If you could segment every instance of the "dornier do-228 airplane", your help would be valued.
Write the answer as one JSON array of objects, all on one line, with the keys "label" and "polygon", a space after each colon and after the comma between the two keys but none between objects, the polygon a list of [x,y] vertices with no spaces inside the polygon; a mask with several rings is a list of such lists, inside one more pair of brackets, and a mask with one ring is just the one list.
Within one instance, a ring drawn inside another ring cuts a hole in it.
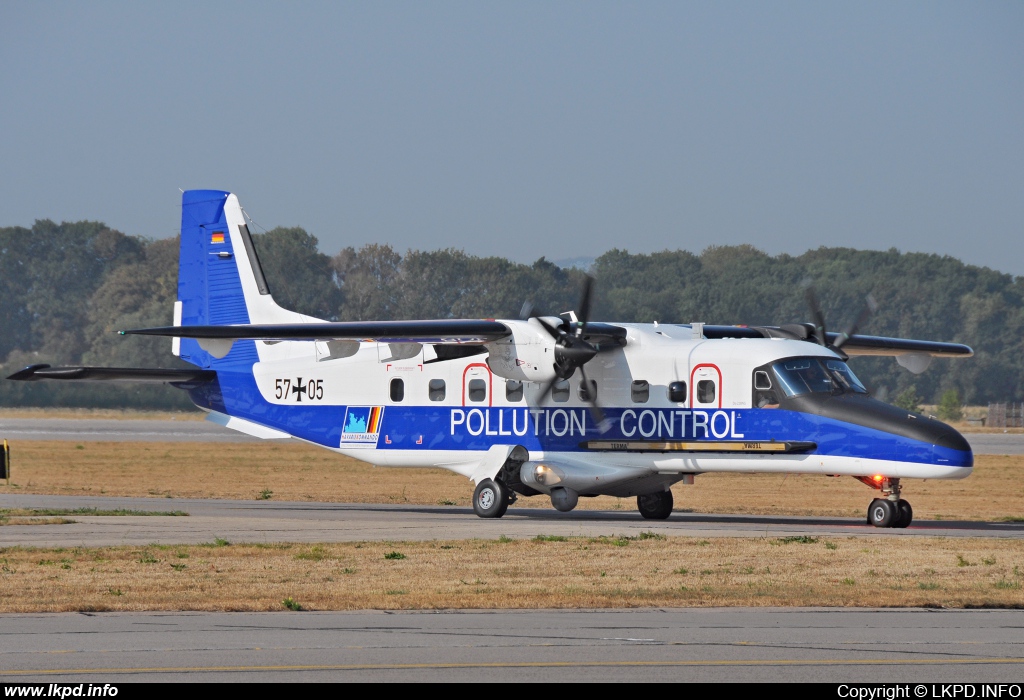
[{"label": "dornier do-228 airplane", "polygon": [[173,353],[198,369],[138,369],[33,365],[9,377],[16,380],[85,379],[166,382],[183,389],[215,423],[264,439],[295,438],[383,467],[444,467],[474,481],[473,508],[481,518],[500,518],[517,497],[546,494],[558,511],[572,511],[581,496],[635,497],[642,517],[663,520],[673,511],[672,485],[709,472],[768,472],[851,476],[881,491],[869,504],[867,522],[878,527],[907,527],[913,511],[901,493],[901,479],[960,479],[972,473],[973,455],[968,442],[950,425],[874,400],[845,361],[852,355],[891,355],[911,371],[923,371],[934,357],[967,357],[973,350],[960,344],[857,335],[866,313],[846,333],[827,333],[822,314],[811,292],[813,323],[758,327],[590,322],[589,277],[578,310],[561,316],[543,316],[526,307],[520,320],[430,320],[330,323],[281,308],[272,298],[236,195],[218,190],[192,190],[183,193],[178,296],[172,327],[126,330],[121,333],[172,337]]}]

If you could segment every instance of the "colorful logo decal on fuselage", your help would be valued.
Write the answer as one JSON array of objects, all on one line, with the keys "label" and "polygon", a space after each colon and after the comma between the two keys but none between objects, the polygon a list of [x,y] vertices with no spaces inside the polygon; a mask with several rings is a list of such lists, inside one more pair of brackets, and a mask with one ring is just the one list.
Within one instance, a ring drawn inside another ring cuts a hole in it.
[{"label": "colorful logo decal on fuselage", "polygon": [[372,448],[376,447],[379,438],[384,408],[383,406],[368,406],[364,407],[348,407],[346,413],[343,424],[340,442],[340,447],[357,447]]},{"label": "colorful logo decal on fuselage", "polygon": [[211,244],[224,244],[225,240],[225,236],[224,232],[218,232],[213,233],[211,237]]}]

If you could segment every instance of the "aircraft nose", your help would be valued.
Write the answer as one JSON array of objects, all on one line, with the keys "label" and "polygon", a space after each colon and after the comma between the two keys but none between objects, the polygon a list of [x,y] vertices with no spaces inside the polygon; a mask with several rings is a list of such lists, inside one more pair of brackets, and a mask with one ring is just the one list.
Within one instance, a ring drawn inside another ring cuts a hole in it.
[{"label": "aircraft nose", "polygon": [[929,440],[933,445],[932,450],[936,463],[944,463],[959,467],[973,467],[974,461],[972,448],[965,438],[953,427],[940,422],[936,421],[938,429],[932,431]]},{"label": "aircraft nose", "polygon": [[966,452],[971,452],[972,448],[966,439],[953,427],[945,424],[941,424],[945,430],[941,430],[935,437],[933,443],[938,447],[953,449]]}]

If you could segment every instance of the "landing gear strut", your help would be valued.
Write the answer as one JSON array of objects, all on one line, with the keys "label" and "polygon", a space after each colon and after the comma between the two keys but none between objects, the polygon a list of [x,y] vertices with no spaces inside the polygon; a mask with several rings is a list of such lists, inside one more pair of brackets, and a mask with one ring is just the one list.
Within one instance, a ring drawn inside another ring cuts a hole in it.
[{"label": "landing gear strut", "polygon": [[638,510],[645,519],[667,519],[671,514],[674,502],[671,490],[662,492],[638,496],[637,501]]},{"label": "landing gear strut", "polygon": [[906,528],[913,520],[913,510],[910,503],[900,498],[901,488],[899,478],[883,478],[878,485],[868,479],[861,479],[866,483],[881,490],[883,498],[875,498],[868,507],[867,516],[867,523],[880,528]]}]

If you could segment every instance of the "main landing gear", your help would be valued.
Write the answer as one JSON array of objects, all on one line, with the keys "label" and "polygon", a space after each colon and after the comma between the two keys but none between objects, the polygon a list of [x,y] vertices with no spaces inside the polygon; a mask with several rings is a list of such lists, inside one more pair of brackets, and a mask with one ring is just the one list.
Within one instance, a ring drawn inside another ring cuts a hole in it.
[{"label": "main landing gear", "polygon": [[657,493],[637,496],[637,504],[640,514],[646,519],[667,519],[671,514],[674,502],[671,490]]},{"label": "main landing gear", "polygon": [[913,510],[910,503],[900,498],[901,487],[898,478],[883,478],[878,482],[865,478],[861,480],[873,487],[881,490],[883,498],[873,499],[867,510],[867,524],[873,525],[880,528],[905,528],[911,524],[913,517]]},{"label": "main landing gear", "polygon": [[478,483],[474,492],[473,501],[473,507],[476,514],[482,518],[501,518],[505,513],[510,505],[516,501],[516,495],[505,483],[500,480],[484,479]]}]

